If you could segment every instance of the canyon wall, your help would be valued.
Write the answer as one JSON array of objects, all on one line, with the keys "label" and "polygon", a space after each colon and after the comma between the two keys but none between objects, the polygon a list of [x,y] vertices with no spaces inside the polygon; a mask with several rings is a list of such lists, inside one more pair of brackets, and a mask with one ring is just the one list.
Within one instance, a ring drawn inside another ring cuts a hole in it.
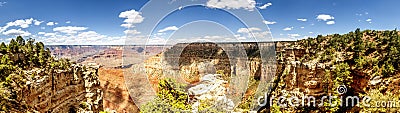
[{"label": "canyon wall", "polygon": [[26,85],[22,90],[23,93],[20,93],[18,96],[26,106],[28,109],[28,111],[49,112],[60,112],[64,113],[69,112],[83,112],[87,111],[98,112],[103,110],[102,97],[102,92],[99,81],[97,73],[99,67],[95,65],[84,66],[76,64],[71,66],[70,70],[54,70],[55,73],[52,73],[52,75],[45,75],[44,70],[38,68],[24,72],[28,75],[37,75],[31,78],[28,78]]}]

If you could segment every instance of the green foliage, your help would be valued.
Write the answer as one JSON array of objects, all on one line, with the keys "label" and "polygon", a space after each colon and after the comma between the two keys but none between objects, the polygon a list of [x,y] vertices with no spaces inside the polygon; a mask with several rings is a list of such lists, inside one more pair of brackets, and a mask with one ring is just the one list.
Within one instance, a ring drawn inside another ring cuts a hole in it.
[{"label": "green foliage", "polygon": [[392,113],[396,112],[400,112],[400,109],[395,107],[399,107],[400,97],[400,95],[392,92],[383,92],[382,94],[382,91],[378,89],[374,89],[369,92],[369,93],[360,95],[361,97],[365,97],[368,96],[370,100],[359,104],[358,106],[361,108],[360,112],[364,112],[366,113],[370,112],[374,113],[381,112],[388,112]]},{"label": "green foliage", "polygon": [[111,112],[105,111],[101,111],[98,113],[109,113]]},{"label": "green foliage", "polygon": [[79,106],[80,108],[85,110],[89,108],[89,106],[87,102],[81,102]]},{"label": "green foliage", "polygon": [[155,112],[159,113],[168,112],[188,112],[191,110],[191,106],[188,102],[188,96],[184,91],[185,85],[177,83],[172,79],[163,79],[159,81],[157,97],[155,100],[146,104],[141,107],[141,112],[147,113],[148,112]]},{"label": "green foliage", "polygon": [[25,83],[27,78],[33,78],[33,76],[38,76],[35,74],[27,75],[24,70],[29,70],[37,68],[43,69],[47,75],[54,73],[54,69],[67,69],[72,64],[67,60],[62,59],[60,60],[55,60],[51,55],[50,50],[45,48],[43,43],[39,42],[35,43],[34,39],[29,39],[25,41],[20,35],[16,39],[12,39],[8,45],[3,42],[0,45],[0,88],[1,92],[0,104],[1,111],[10,112],[16,112],[14,111],[25,112],[22,110],[27,109],[21,101],[22,97],[16,97],[24,92],[20,90],[27,86]]},{"label": "green foliage", "polygon": [[281,108],[279,105],[275,104],[274,103],[271,107],[271,112],[274,113],[282,113]]},{"label": "green foliage", "polygon": [[[362,79],[370,79],[371,80],[377,76],[381,79],[387,82],[398,78],[400,66],[400,40],[399,31],[395,30],[388,31],[363,30],[357,29],[355,31],[340,35],[338,34],[329,35],[325,36],[319,35],[315,38],[304,39],[297,42],[298,44],[307,49],[305,55],[301,58],[301,62],[317,61],[317,62],[325,64],[325,76],[322,83],[328,83],[323,86],[325,92],[334,96],[343,96],[348,94],[338,95],[336,88],[340,85],[346,85],[350,94],[359,93],[359,91],[354,91],[350,84],[352,83],[353,76],[357,76],[357,80]],[[367,95],[379,95],[383,98],[399,98],[398,96],[388,95],[390,97],[385,97],[386,93],[386,90],[398,90],[397,87],[380,87],[381,90],[377,92],[372,91],[370,94],[369,90],[379,86],[366,85],[368,86],[364,88],[356,88],[359,89],[363,89]],[[335,112],[348,110],[347,108],[336,106],[329,106],[326,102],[325,112]],[[360,110],[366,112],[400,112],[398,111],[390,111],[374,110],[370,110],[373,108],[366,110]],[[356,86],[365,86],[365,83],[355,83]],[[287,75],[289,72],[284,71],[282,75]],[[340,102],[340,100],[332,100],[335,102]],[[379,94],[378,92],[385,94],[385,95]],[[391,86],[392,82],[388,85]],[[359,82],[365,82],[364,80]]]}]

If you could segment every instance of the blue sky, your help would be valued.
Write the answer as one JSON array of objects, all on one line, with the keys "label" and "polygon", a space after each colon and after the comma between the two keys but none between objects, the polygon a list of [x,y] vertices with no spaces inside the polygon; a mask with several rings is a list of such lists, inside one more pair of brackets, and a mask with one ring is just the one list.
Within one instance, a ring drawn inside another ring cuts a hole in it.
[{"label": "blue sky", "polygon": [[166,42],[193,41],[199,40],[220,41],[291,40],[295,40],[310,37],[314,37],[319,34],[323,35],[336,33],[343,34],[357,29],[355,28],[381,30],[391,30],[400,26],[400,9],[396,5],[400,4],[399,0],[387,0],[383,1],[375,0],[261,0],[238,0],[235,2],[228,0],[198,0],[194,1],[188,0],[156,0],[152,1],[144,0],[117,1],[107,0],[26,0],[0,0],[0,41],[7,42],[17,35],[33,38],[46,44],[55,45],[61,44],[74,45],[78,44],[87,45],[95,45],[102,44],[107,45],[140,44],[148,43],[155,44],[161,44]]}]

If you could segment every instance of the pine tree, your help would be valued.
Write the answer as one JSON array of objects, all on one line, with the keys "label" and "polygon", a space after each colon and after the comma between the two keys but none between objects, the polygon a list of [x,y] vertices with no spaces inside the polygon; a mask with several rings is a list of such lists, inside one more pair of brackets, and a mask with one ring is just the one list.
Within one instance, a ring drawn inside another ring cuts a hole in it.
[{"label": "pine tree", "polygon": [[363,36],[362,33],[358,27],[358,30],[357,28],[353,37],[354,41],[354,53],[353,58],[354,60],[359,58],[363,53],[364,49],[364,44],[362,43],[364,43],[362,39]]},{"label": "pine tree", "polygon": [[4,53],[3,54],[7,53],[7,47],[3,41],[0,46],[0,53]]},{"label": "pine tree", "polygon": [[25,40],[20,36],[19,35],[16,39],[17,43],[21,46],[25,45]]}]

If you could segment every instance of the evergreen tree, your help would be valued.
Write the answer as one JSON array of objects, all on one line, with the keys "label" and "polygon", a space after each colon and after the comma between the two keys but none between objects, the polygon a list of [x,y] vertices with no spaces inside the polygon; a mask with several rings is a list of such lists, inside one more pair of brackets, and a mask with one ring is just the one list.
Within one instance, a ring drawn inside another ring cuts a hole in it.
[{"label": "evergreen tree", "polygon": [[20,36],[19,35],[16,39],[17,43],[21,46],[25,45],[25,40]]},{"label": "evergreen tree", "polygon": [[353,59],[357,59],[363,54],[364,48],[364,44],[362,43],[364,43],[362,39],[363,36],[362,33],[359,28],[358,29],[357,28],[353,37],[354,41],[354,50],[353,48],[354,52]]},{"label": "evergreen tree", "polygon": [[0,53],[4,53],[3,54],[7,53],[7,47],[3,41],[0,46]]}]

